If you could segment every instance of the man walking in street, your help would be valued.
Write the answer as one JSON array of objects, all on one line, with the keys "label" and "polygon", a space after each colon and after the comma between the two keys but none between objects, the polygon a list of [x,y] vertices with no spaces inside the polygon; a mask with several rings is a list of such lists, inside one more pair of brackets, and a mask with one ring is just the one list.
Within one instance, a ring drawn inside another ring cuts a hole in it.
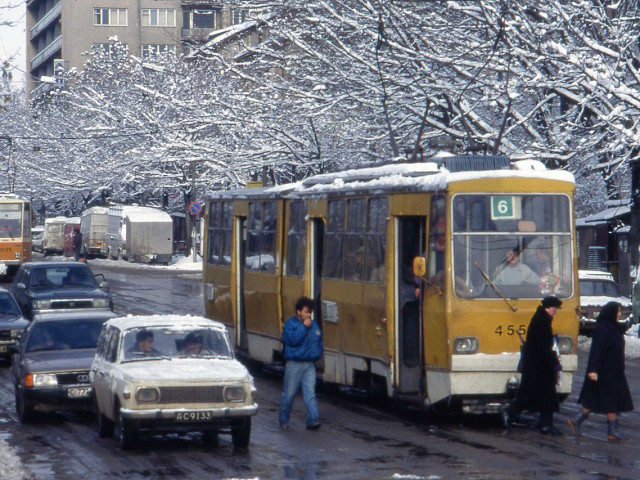
[{"label": "man walking in street", "polygon": [[285,368],[284,383],[279,412],[279,423],[282,430],[288,429],[290,415],[294,399],[299,389],[301,388],[306,409],[306,429],[315,430],[320,427],[318,407],[315,391],[316,379],[316,370],[315,361],[322,357],[323,347],[322,333],[318,325],[312,318],[314,303],[310,298],[300,296],[295,305],[295,315],[287,320],[283,328],[282,338],[284,347],[283,357],[286,363]]}]

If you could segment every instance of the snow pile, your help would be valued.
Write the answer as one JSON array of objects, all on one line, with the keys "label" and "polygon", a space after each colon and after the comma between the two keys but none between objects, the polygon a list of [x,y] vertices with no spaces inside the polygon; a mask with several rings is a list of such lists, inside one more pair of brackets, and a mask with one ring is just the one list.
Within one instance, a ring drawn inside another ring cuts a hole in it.
[{"label": "snow pile", "polygon": [[[98,266],[114,266],[132,269],[163,270],[188,271],[195,272],[202,272],[202,257],[197,256],[195,263],[192,255],[187,256],[181,255],[173,255],[169,266],[141,263],[133,263],[123,260],[115,260],[96,258],[88,260],[89,266],[95,265]],[[51,255],[50,259],[54,261],[73,261],[73,258],[61,256],[55,257]],[[34,262],[40,259],[34,258]]]},{"label": "snow pile", "polygon": [[29,480],[33,478],[30,473],[24,470],[18,457],[14,450],[7,443],[4,439],[0,439],[0,477],[4,480]]}]

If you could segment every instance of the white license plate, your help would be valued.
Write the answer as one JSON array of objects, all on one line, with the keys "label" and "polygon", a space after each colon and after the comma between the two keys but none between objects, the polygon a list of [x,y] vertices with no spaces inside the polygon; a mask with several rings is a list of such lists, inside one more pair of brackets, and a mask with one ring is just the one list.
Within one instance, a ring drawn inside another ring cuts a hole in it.
[{"label": "white license plate", "polygon": [[70,398],[85,398],[90,396],[91,392],[91,387],[79,387],[77,388],[69,388],[67,391],[67,396]]},{"label": "white license plate", "polygon": [[0,263],[0,274],[3,275],[7,273],[7,265],[3,263]]},{"label": "white license plate", "polygon": [[180,412],[176,413],[176,420],[180,422],[208,421],[214,419],[213,411],[199,411],[197,412]]}]

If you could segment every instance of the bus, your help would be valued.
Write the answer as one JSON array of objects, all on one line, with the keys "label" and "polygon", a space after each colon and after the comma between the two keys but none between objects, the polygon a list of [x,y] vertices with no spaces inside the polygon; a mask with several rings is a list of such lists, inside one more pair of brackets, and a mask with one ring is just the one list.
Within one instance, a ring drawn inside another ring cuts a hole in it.
[{"label": "bus", "polygon": [[[563,370],[557,390],[561,401],[568,397],[576,370],[579,301],[573,201],[575,182],[570,172],[548,170],[541,162],[532,160],[513,161],[503,156],[449,156],[422,163],[390,164],[317,175],[291,185],[213,192],[206,197],[203,283],[206,316],[227,324],[239,355],[264,364],[281,363],[281,330],[297,299],[304,294],[315,301],[314,317],[322,328],[325,350],[318,367],[321,381],[364,390],[408,405],[470,413],[495,413],[511,399],[519,385],[518,361],[529,322],[543,296],[556,295],[565,303],[552,322]],[[524,281],[516,282],[503,273],[514,255],[519,269],[530,271]]]},{"label": "bus", "polygon": [[31,261],[32,255],[32,242],[31,233],[32,215],[31,202],[12,193],[0,193],[0,275],[6,275],[12,277],[23,262]]}]

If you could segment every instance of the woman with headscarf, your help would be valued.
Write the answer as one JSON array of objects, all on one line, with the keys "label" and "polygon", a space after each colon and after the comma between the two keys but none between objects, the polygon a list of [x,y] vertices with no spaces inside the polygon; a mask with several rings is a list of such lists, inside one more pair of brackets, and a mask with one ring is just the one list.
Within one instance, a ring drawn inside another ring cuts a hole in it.
[{"label": "woman with headscarf", "polygon": [[581,424],[593,412],[606,414],[608,429],[608,441],[622,440],[626,438],[620,431],[618,420],[619,413],[633,410],[633,404],[625,374],[624,352],[625,348],[624,332],[618,324],[621,312],[621,304],[613,301],[606,304],[602,309],[596,320],[584,383],[578,401],[582,406],[581,411],[573,418],[568,419],[567,423],[576,435],[581,435]]}]

